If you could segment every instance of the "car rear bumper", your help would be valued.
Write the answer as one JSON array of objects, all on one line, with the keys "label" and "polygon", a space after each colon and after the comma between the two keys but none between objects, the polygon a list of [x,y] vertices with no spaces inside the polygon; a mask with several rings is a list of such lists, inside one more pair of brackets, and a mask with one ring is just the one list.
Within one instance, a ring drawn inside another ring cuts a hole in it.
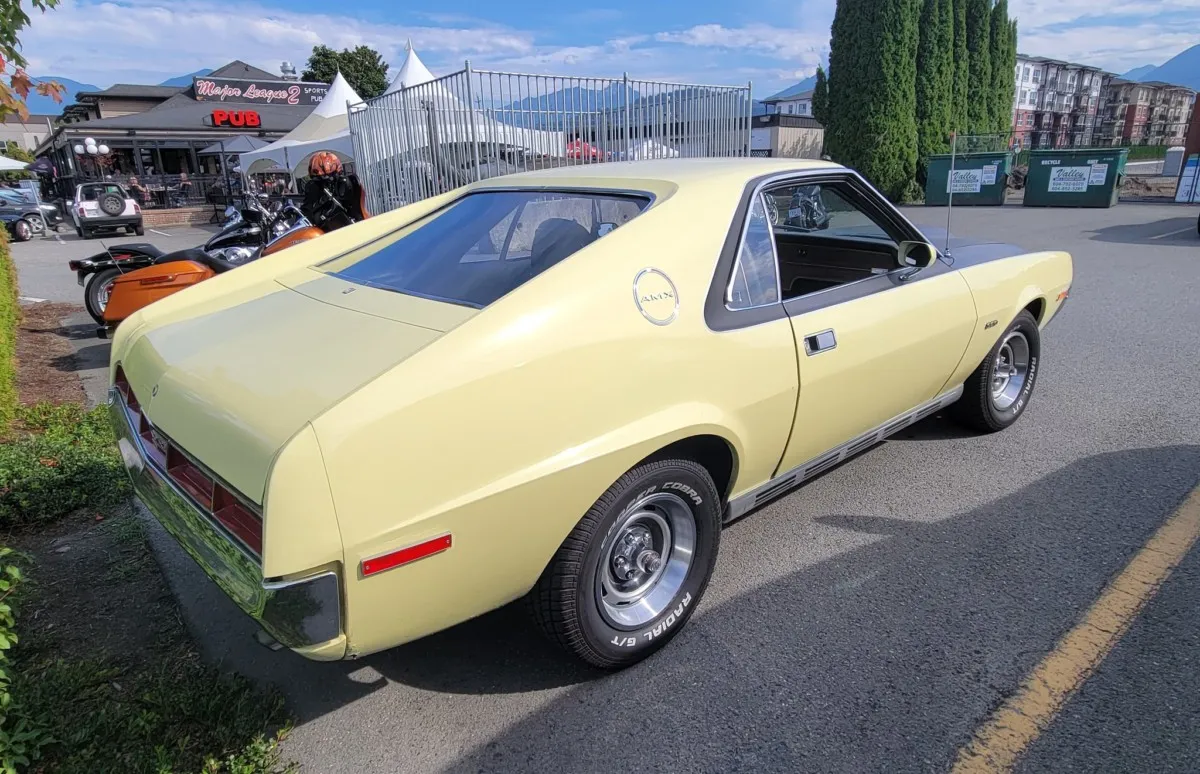
[{"label": "car rear bumper", "polygon": [[89,228],[115,228],[141,225],[143,221],[142,215],[130,215],[132,216],[102,217],[85,217],[80,219],[81,226]]},{"label": "car rear bumper", "polygon": [[282,645],[315,660],[337,660],[345,657],[347,641],[342,626],[341,588],[337,574],[329,571],[295,579],[264,579],[259,561],[226,536],[222,528],[197,506],[143,450],[141,439],[131,426],[131,419],[121,394],[112,387],[108,400],[110,417],[124,464],[131,478],[136,495],[153,515],[216,584],[247,614],[257,621],[267,633]]}]

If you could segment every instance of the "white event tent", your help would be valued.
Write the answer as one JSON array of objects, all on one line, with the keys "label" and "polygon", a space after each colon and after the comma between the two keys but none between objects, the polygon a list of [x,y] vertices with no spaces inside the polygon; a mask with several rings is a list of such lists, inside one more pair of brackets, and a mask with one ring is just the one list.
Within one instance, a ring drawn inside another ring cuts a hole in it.
[{"label": "white event tent", "polygon": [[283,137],[261,148],[240,155],[241,167],[249,174],[283,169],[295,176],[305,176],[307,172],[307,161],[312,154],[323,150],[332,151],[345,161],[352,161],[354,156],[353,146],[348,126],[347,105],[362,102],[360,98],[339,71],[322,100],[304,120]]}]

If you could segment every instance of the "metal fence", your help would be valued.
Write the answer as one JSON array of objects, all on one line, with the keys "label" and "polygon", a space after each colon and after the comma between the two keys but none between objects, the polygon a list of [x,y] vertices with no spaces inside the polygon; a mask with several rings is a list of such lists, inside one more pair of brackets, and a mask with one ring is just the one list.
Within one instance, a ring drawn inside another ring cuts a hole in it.
[{"label": "metal fence", "polygon": [[472,70],[468,62],[465,69],[438,79],[350,106],[349,119],[357,172],[367,192],[370,211],[381,212],[445,192],[473,181],[500,175],[549,167],[648,158],[748,156],[750,145],[751,87],[710,86],[629,79],[548,76]]}]

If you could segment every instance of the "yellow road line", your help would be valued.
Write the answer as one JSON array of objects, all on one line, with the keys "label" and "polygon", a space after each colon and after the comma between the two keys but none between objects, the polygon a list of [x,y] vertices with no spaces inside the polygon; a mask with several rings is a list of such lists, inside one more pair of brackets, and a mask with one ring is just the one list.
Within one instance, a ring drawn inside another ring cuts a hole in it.
[{"label": "yellow road line", "polygon": [[1122,572],[1105,589],[1083,618],[1034,669],[1018,689],[975,733],[971,741],[960,750],[952,774],[991,774],[1008,771],[1054,719],[1070,696],[1094,671],[1125,633],[1140,610],[1155,594],[1200,536],[1200,490],[1199,486],[1137,553]]}]

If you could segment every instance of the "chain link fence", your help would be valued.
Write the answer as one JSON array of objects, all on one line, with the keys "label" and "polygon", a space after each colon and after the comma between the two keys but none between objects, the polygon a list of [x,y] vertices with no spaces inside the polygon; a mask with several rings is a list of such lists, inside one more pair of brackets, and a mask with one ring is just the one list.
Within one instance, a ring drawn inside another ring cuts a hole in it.
[{"label": "chain link fence", "polygon": [[729,157],[750,155],[751,88],[684,84],[634,79],[552,76],[473,70],[468,63],[464,70],[350,106],[349,122],[358,173],[366,191],[371,212],[382,212],[449,191],[473,181],[521,171],[624,160],[684,157]]}]

